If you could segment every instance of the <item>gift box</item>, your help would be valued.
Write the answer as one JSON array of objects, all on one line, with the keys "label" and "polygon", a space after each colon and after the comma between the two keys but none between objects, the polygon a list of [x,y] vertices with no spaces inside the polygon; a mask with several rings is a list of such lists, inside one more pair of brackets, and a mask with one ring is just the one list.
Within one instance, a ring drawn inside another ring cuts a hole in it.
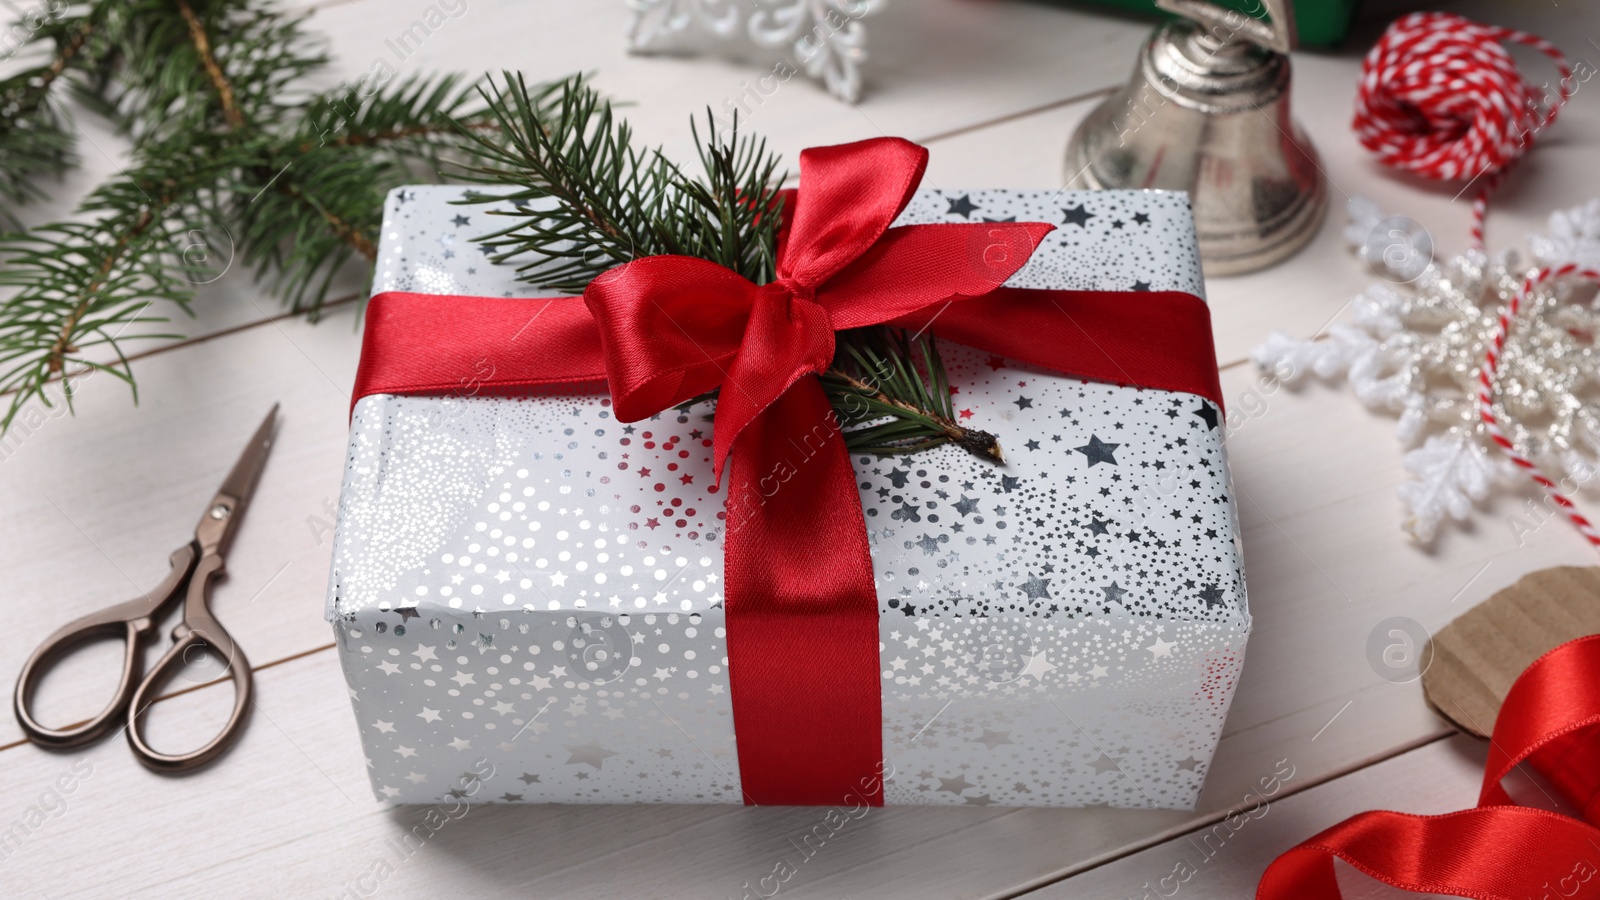
[{"label": "gift box", "polygon": [[[827,637],[800,655],[737,653],[730,673],[728,479],[714,472],[711,403],[696,404],[625,423],[604,385],[580,384],[527,396],[492,389],[505,354],[486,347],[483,357],[425,395],[369,393],[354,404],[327,605],[377,798],[392,802],[751,803],[754,765],[783,782],[783,759],[751,760],[754,726],[783,729],[785,698],[734,711],[755,670],[800,663],[826,673]],[[1191,392],[1103,383],[946,340],[940,345],[958,415],[998,435],[1006,462],[987,462],[951,445],[899,456],[850,455],[877,603],[877,675],[846,684],[866,697],[872,752],[882,758],[834,803],[1192,808],[1231,701],[1250,625],[1220,406]],[[896,224],[1042,222],[1055,224],[1006,287],[1103,293],[1138,316],[1142,299],[1204,294],[1191,214],[1185,194],[1150,191],[919,190],[910,196]],[[464,188],[418,185],[389,194],[373,291],[498,298],[538,296],[472,240],[498,229],[492,205],[460,205]],[[1196,342],[1215,377],[1208,330],[1174,338]],[[823,536],[816,572],[829,571],[832,538]]]}]

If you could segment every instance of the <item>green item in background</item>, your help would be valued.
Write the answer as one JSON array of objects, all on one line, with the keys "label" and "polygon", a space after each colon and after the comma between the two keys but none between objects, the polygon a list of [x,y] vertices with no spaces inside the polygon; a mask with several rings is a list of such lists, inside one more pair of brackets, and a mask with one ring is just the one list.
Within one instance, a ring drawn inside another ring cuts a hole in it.
[{"label": "green item in background", "polygon": [[[1328,47],[1337,44],[1347,34],[1353,15],[1357,0],[1292,0],[1300,45],[1311,47]],[[1094,0],[1099,3],[1142,12],[1158,12],[1165,16],[1169,14],[1156,8],[1154,0]],[[1255,0],[1212,0],[1222,6],[1241,11],[1259,11],[1261,4]]]}]

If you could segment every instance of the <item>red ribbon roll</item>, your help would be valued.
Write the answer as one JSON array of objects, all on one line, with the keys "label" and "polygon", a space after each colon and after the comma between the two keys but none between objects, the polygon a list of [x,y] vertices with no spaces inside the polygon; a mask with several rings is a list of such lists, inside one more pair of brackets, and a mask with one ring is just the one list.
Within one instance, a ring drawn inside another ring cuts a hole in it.
[{"label": "red ribbon roll", "polygon": [[[1207,306],[1191,294],[1023,290],[1002,287],[1054,226],[1036,223],[968,223],[889,227],[907,205],[926,167],[926,149],[899,139],[878,139],[802,152],[800,188],[786,193],[774,283],[757,285],[718,265],[694,258],[663,256],[638,260],[601,275],[580,298],[508,299],[386,293],[371,300],[354,394],[451,394],[468,374],[477,392],[536,395],[587,382],[610,390],[619,420],[636,421],[717,388],[713,463],[719,478],[730,461],[725,556],[725,602],[731,695],[742,784],[748,803],[833,805],[852,794],[882,804],[878,608],[864,518],[839,423],[816,377],[833,359],[834,331],[884,323],[919,329],[1004,356],[1092,380],[1197,394],[1222,406]],[[492,374],[479,379],[486,350],[495,354]]]},{"label": "red ribbon roll", "polygon": [[[1495,724],[1478,807],[1446,815],[1422,816],[1388,811],[1363,812],[1318,834],[1278,857],[1265,871],[1258,887],[1257,900],[1341,900],[1332,861],[1337,856],[1371,877],[1403,890],[1493,900],[1524,900],[1573,895],[1600,872],[1600,762],[1600,634],[1566,642],[1534,662],[1519,677],[1506,697]],[[1500,783],[1513,767],[1526,761],[1580,811],[1581,820],[1552,812],[1513,805]]]}]

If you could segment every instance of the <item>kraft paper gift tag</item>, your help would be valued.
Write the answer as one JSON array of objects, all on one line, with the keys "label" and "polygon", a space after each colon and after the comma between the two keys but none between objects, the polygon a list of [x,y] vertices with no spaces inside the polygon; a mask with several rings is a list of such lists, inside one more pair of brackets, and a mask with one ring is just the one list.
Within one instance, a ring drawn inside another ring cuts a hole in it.
[{"label": "kraft paper gift tag", "polygon": [[1426,698],[1432,707],[1463,731],[1481,737],[1488,737],[1503,701],[1519,674],[1540,656],[1566,641],[1600,632],[1600,567],[1568,567],[1550,568],[1530,573],[1451,622],[1431,638],[1425,659],[1432,659],[1421,678]]}]

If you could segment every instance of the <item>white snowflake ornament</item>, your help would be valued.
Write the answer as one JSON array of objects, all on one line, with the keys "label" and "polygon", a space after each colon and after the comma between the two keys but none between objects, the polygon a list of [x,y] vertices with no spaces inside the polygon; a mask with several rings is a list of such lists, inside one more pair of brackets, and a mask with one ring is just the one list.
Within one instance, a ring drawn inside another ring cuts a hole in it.
[{"label": "white snowflake ornament", "polygon": [[[1474,250],[1441,262],[1432,261],[1431,238],[1409,218],[1387,217],[1367,200],[1351,202],[1347,242],[1384,281],[1369,286],[1352,304],[1351,322],[1330,326],[1326,339],[1305,341],[1277,332],[1252,354],[1253,361],[1292,384],[1309,372],[1327,381],[1344,376],[1364,405],[1398,417],[1397,435],[1408,448],[1403,464],[1413,478],[1397,491],[1406,511],[1403,528],[1421,543],[1431,542],[1446,517],[1463,521],[1495,485],[1512,481],[1517,467],[1491,441],[1476,407],[1480,373],[1501,313],[1534,269],[1512,252],[1490,258]],[[1592,288],[1559,279],[1539,284],[1523,302],[1500,355],[1491,411],[1516,449],[1569,490],[1600,475],[1600,319]],[[1543,266],[1600,267],[1600,200],[1552,215],[1549,234],[1529,236],[1534,259]]]},{"label": "white snowflake ornament", "polygon": [[1423,446],[1406,453],[1403,466],[1416,479],[1402,484],[1397,492],[1409,514],[1402,527],[1420,542],[1427,543],[1433,539],[1445,514],[1457,521],[1466,521],[1470,516],[1475,502],[1483,500],[1494,485],[1505,480],[1512,474],[1510,464],[1495,449],[1472,437],[1463,430],[1457,429],[1443,435],[1429,436]]}]

